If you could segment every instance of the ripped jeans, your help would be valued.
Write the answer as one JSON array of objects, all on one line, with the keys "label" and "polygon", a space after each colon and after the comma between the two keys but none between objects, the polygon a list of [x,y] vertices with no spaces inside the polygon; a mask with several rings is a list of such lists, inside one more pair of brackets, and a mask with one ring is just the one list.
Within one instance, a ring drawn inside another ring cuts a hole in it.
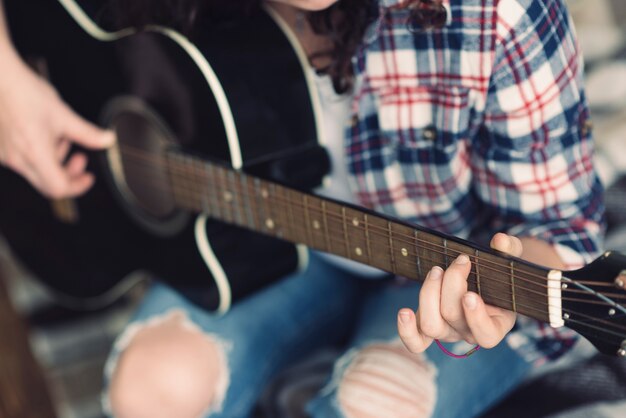
[{"label": "ripped jeans", "polygon": [[[389,280],[367,281],[354,276],[313,255],[306,271],[291,276],[235,304],[227,314],[220,316],[198,309],[169,287],[159,283],[153,284],[126,331],[118,338],[105,370],[105,380],[109,381],[117,366],[119,357],[141,328],[177,312],[185,318],[187,325],[217,342],[224,355],[226,375],[221,384],[221,391],[202,415],[208,417],[244,418],[248,416],[264,387],[281,368],[321,347],[341,341],[349,341],[345,354],[336,362],[335,369],[327,384],[309,404],[306,410],[314,417],[326,418],[335,417],[357,418],[362,416],[393,418],[411,417],[466,418],[478,416],[515,387],[532,367],[504,343],[491,350],[483,350],[464,360],[453,359],[442,354],[435,345],[421,355],[413,355],[404,350],[397,337],[396,314],[400,307],[415,307],[418,300],[419,285],[398,285]],[[104,410],[113,415],[106,392],[103,397]],[[464,342],[451,347],[458,352],[468,349]]]}]

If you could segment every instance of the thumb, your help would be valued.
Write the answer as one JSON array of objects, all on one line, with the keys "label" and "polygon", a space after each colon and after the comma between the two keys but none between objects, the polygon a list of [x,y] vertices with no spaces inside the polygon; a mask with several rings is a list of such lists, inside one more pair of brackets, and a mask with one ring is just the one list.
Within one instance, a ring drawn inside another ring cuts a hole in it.
[{"label": "thumb", "polygon": [[66,106],[62,122],[62,133],[64,137],[75,143],[91,149],[102,149],[110,147],[116,140],[114,132],[109,130],[104,130],[89,122],[78,115]]},{"label": "thumb", "polygon": [[523,246],[521,241],[519,238],[502,233],[496,233],[492,239],[490,244],[491,248],[508,254],[513,256],[520,257],[523,251]]}]

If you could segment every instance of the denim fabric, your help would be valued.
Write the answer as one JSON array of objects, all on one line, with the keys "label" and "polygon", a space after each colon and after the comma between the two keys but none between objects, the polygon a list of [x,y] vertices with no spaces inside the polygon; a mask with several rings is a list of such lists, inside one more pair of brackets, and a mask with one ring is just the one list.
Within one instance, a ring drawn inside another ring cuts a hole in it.
[{"label": "denim fabric", "polygon": [[[144,298],[128,327],[134,329],[156,318],[176,310],[185,312],[188,318],[204,332],[219,339],[227,351],[230,382],[222,412],[209,415],[213,417],[246,417],[265,386],[276,372],[289,363],[324,345],[335,343],[346,335],[353,326],[361,297],[361,280],[321,260],[320,256],[312,255],[307,270],[291,276],[235,304],[229,312],[222,316],[199,309],[166,285],[155,282]],[[105,371],[105,381],[109,381],[124,345],[116,343]],[[126,343],[130,339],[123,334],[117,340]],[[106,393],[103,398],[104,406],[108,409],[108,401]]]},{"label": "denim fabric", "polygon": [[[437,418],[469,418],[478,416],[512,390],[530,372],[531,366],[504,342],[489,350],[484,349],[465,359],[455,359],[445,355],[434,343],[425,353],[428,361],[436,368],[437,399],[433,415]],[[350,345],[350,349],[344,358],[351,356],[355,349],[360,349],[373,342],[397,340],[396,315],[398,308],[416,306],[420,286],[416,284],[403,286],[388,286],[381,290],[366,296],[359,324]],[[338,360],[332,378],[316,399],[309,403],[307,410],[314,418],[344,417],[337,404],[336,395],[337,385],[350,361]],[[460,353],[466,352],[471,346],[464,343],[446,345],[453,351]]]},{"label": "denim fabric", "polygon": [[[130,328],[136,328],[177,309],[185,312],[188,318],[205,333],[219,340],[226,349],[230,382],[221,412],[207,415],[213,418],[240,418],[247,417],[264,388],[273,376],[289,363],[325,345],[348,341],[353,348],[363,347],[371,342],[389,341],[397,337],[396,316],[397,308],[416,306],[419,286],[414,284],[399,286],[385,280],[375,282],[362,280],[330,264],[313,254],[307,270],[289,277],[258,293],[237,303],[227,314],[221,316],[198,309],[169,287],[157,282],[152,286],[132,320]],[[438,401],[435,412],[437,417],[471,417],[483,411],[520,381],[530,366],[519,358],[506,344],[501,344],[497,349],[481,351],[466,360],[457,360],[445,356],[436,349],[428,349],[428,358],[437,368]],[[341,416],[335,405],[336,380],[331,380],[320,396],[309,405],[309,411],[316,417],[327,417]],[[116,344],[104,377],[109,380],[125,344]],[[120,341],[127,343],[130,339],[122,334]],[[344,367],[337,367],[339,376]]]}]

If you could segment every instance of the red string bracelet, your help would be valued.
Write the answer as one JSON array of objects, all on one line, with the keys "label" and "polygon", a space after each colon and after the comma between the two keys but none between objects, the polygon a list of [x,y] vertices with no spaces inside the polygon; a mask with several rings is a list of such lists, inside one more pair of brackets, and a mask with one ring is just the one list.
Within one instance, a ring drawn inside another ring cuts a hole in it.
[{"label": "red string bracelet", "polygon": [[466,358],[470,356],[476,352],[481,348],[480,345],[477,345],[468,351],[464,354],[460,355],[453,353],[446,349],[438,339],[434,339],[434,340],[437,345],[441,350],[443,353],[451,357],[459,359]]}]

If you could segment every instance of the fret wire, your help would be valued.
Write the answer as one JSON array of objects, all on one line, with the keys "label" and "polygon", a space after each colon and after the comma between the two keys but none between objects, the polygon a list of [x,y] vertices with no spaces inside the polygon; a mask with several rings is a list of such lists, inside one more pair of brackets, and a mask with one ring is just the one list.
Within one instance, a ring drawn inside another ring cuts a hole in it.
[{"label": "fret wire", "polygon": [[190,190],[190,194],[189,198],[187,202],[190,207],[196,208],[201,207],[202,203],[198,198],[198,194],[195,191],[198,184],[202,184],[204,180],[203,171],[202,165],[197,164],[194,160],[191,163],[193,177],[192,179],[192,183],[194,187]]},{"label": "fret wire", "polygon": [[[367,219],[366,221],[366,224],[364,225],[367,229],[370,223]],[[446,248],[446,255],[449,256],[449,248]],[[390,238],[392,238],[391,242],[391,246],[393,249],[393,237]],[[369,253],[371,254],[371,247],[370,245]],[[479,269],[479,279],[480,277],[480,267]],[[368,244],[369,244],[371,240],[368,240]],[[515,288],[515,284],[513,284],[514,287],[512,288]],[[369,231],[368,229],[368,234],[366,235],[369,235]],[[397,265],[397,260],[396,262],[396,267]],[[388,223],[388,227],[389,229],[389,225]],[[418,259],[419,261],[419,256]]]},{"label": "fret wire", "polygon": [[[291,231],[289,225],[288,215],[286,212],[286,208],[280,204],[277,208],[278,224],[279,237],[286,240],[292,240]],[[274,183],[272,187],[274,196],[276,196],[276,200],[280,202],[280,197],[284,192],[284,188]]]},{"label": "fret wire", "polygon": [[237,192],[237,183],[234,177],[235,172],[232,170],[227,171],[226,181],[229,188],[232,192],[233,196],[233,211],[235,215],[235,221],[237,225],[244,225],[242,211],[242,205],[240,193]]},{"label": "fret wire", "polygon": [[331,251],[332,249],[330,241],[330,237],[327,220],[327,214],[326,201],[322,200],[322,211],[321,213],[324,230],[325,240],[325,244],[328,251]]},{"label": "fret wire", "polygon": [[[199,179],[195,186],[197,188],[208,189],[209,181],[209,177],[206,171],[206,167],[202,164],[197,165],[197,172]],[[206,193],[196,193],[197,198],[193,199],[197,204],[197,206],[203,209],[205,213],[210,213],[211,208],[207,208],[209,205],[209,196],[208,192]]]},{"label": "fret wire", "polygon": [[[301,243],[305,241],[299,236],[299,225],[296,224],[296,216],[294,215],[293,206],[288,204],[286,208],[287,208],[287,219],[286,221],[288,229],[290,235],[296,243]],[[281,196],[289,196],[291,192],[289,188],[281,187]],[[300,223],[301,225],[301,217],[299,217]]]},{"label": "fret wire", "polygon": [[218,171],[219,181],[222,186],[223,193],[222,196],[223,200],[228,204],[227,206],[228,210],[226,212],[226,218],[229,222],[234,223],[235,221],[232,210],[233,194],[228,187],[227,180],[224,173],[224,168]]},{"label": "fret wire", "polygon": [[[371,254],[371,247],[370,245],[369,253]],[[369,225],[370,223],[371,222],[366,222],[366,225]],[[368,244],[370,243],[371,239],[368,239]],[[420,262],[420,266],[417,266],[421,268],[421,264]],[[397,262],[396,260],[396,264],[397,266]],[[419,257],[418,260],[419,262]]]},{"label": "fret wire", "polygon": [[512,260],[510,263],[510,272],[511,282],[512,296],[513,312],[517,312],[516,303],[515,287],[514,274],[514,263]]},{"label": "fret wire", "polygon": [[[282,212],[279,207],[275,207],[274,205],[269,205],[274,209],[276,209],[275,216],[270,217],[274,220],[274,230],[277,237],[284,238],[284,228],[283,223],[281,219],[281,214]],[[277,188],[275,183],[271,183],[269,184],[271,191],[271,196],[277,196]]]},{"label": "fret wire", "polygon": [[261,193],[262,203],[264,210],[264,214],[265,214],[262,225],[263,230],[267,233],[271,232],[275,232],[268,227],[268,222],[273,218],[272,213],[272,206],[269,202],[270,194],[269,187],[268,187],[270,183],[262,179],[261,183]]},{"label": "fret wire", "polygon": [[[266,183],[267,196],[264,200],[267,202],[268,214],[264,227],[267,233],[271,233],[278,236],[278,218],[277,214],[275,210],[278,203],[274,204],[275,192],[274,183]],[[269,201],[272,199],[272,202]]]},{"label": "fret wire", "polygon": [[[174,196],[175,201],[180,201],[179,195],[178,178],[174,169],[175,163],[176,162],[172,162],[170,165],[169,175],[171,180],[170,180],[172,185],[172,189]],[[168,158],[172,160],[177,156],[173,154],[170,154]]]},{"label": "fret wire", "polygon": [[[188,187],[184,189],[186,190],[184,191],[188,192],[192,192],[195,190],[193,189],[189,189]],[[514,278],[511,280],[513,281],[512,288],[515,289],[515,287]],[[537,277],[540,277],[535,274],[531,273],[530,274]],[[493,264],[498,265],[500,265],[496,262],[492,262]],[[541,277],[542,279],[546,279],[542,277]],[[191,193],[188,194],[191,195]]]},{"label": "fret wire", "polygon": [[192,160],[190,161],[191,171],[191,181],[187,181],[185,184],[185,190],[187,194],[188,200],[188,202],[192,202],[193,193],[194,191],[193,186],[197,181],[196,177],[198,175],[196,162]]},{"label": "fret wire", "polygon": [[[539,276],[535,274],[535,276],[541,279],[542,281],[545,280],[545,276],[544,278],[543,275]],[[370,222],[366,222],[366,225],[369,227]],[[493,263],[497,265],[500,263],[495,262],[491,262],[489,263]]]},{"label": "fret wire", "polygon": [[200,171],[202,174],[203,181],[201,183],[203,188],[207,189],[205,193],[200,194],[201,198],[199,203],[199,205],[204,213],[212,217],[214,215],[210,206],[213,199],[210,199],[209,190],[210,179],[208,174],[206,165],[203,165]]},{"label": "fret wire", "polygon": [[[249,193],[245,193],[245,197],[247,204],[246,203],[248,223],[251,228],[255,230],[259,229],[259,225],[258,220],[256,217],[256,213],[254,210],[254,204],[251,198]],[[248,190],[249,184],[249,176],[248,176],[240,172],[240,180],[241,186],[243,190]]]},{"label": "fret wire", "polygon": [[371,264],[372,258],[371,246],[370,242],[369,229],[368,215],[364,213],[364,221],[365,227],[364,227],[366,242],[367,251],[368,255],[368,260]]},{"label": "fret wire", "polygon": [[178,177],[177,180],[177,193],[179,197],[180,200],[184,202],[186,201],[185,192],[185,187],[186,178],[184,177]]},{"label": "fret wire", "polygon": [[346,210],[345,206],[342,206],[341,210],[342,212],[343,228],[345,245],[346,249],[346,253],[348,258],[352,258],[350,255],[352,254],[350,246],[348,233],[347,229],[347,225]]},{"label": "fret wire", "polygon": [[480,296],[481,294],[481,290],[479,262],[479,250],[475,248],[475,260],[474,264],[476,273],[477,285],[477,292]]},{"label": "fret wire", "polygon": [[[499,263],[493,263],[497,265]],[[544,279],[543,276],[542,279]],[[393,242],[392,243],[393,245]],[[514,285],[513,286],[514,288]]]},{"label": "fret wire", "polygon": [[[545,279],[543,276],[539,276],[531,272],[525,272],[528,274],[535,277],[541,277],[544,281]],[[491,263],[497,266],[498,266],[502,265],[498,262],[488,261]],[[512,289],[516,289],[517,287],[518,286],[514,283],[515,279],[513,279]],[[189,190],[189,188],[187,187],[185,187],[185,192],[193,191],[196,189]],[[184,184],[183,187],[185,186]]]},{"label": "fret wire", "polygon": [[201,171],[200,166],[197,162],[191,159],[190,164],[192,171],[192,176],[190,180],[187,184],[188,193],[187,196],[187,201],[191,205],[197,201],[196,196],[194,185],[198,184],[201,180]]},{"label": "fret wire", "polygon": [[[409,242],[412,244],[413,244],[413,241]],[[369,227],[369,223],[368,221],[368,225]],[[409,241],[405,241],[403,242],[407,242]],[[388,230],[387,229],[387,231],[388,231]],[[407,234],[407,236],[408,236],[408,235]]]},{"label": "fret wire", "polygon": [[444,253],[445,261],[445,265],[448,266],[450,265],[448,253],[448,243],[446,238],[443,239]]},{"label": "fret wire", "polygon": [[[298,231],[297,226],[295,221],[295,217],[293,211],[293,205],[287,205],[288,211],[290,230],[294,231]],[[298,237],[299,233],[300,232],[291,232],[295,240],[301,242],[305,242],[306,238],[301,236],[300,240]],[[286,188],[282,188],[286,193],[288,196],[291,192],[290,189]]]},{"label": "fret wire", "polygon": [[308,196],[305,194],[303,194],[304,207],[306,224],[306,230],[309,236],[309,242],[313,245],[314,245],[313,236],[313,232],[311,229],[311,223],[309,209],[308,200]]},{"label": "fret wire", "polygon": [[392,225],[390,221],[388,221],[387,224],[388,228],[389,240],[389,246],[391,261],[391,269],[394,274],[396,274],[398,270],[397,269],[394,252],[393,247],[392,229]]},{"label": "fret wire", "polygon": [[414,242],[416,254],[415,252],[417,263],[418,273],[421,278],[424,279],[424,275],[422,269],[421,257],[419,254],[419,239],[418,234],[419,232],[416,228],[414,231],[415,243]]},{"label": "fret wire", "polygon": [[220,208],[219,216],[220,214],[220,220],[225,221],[227,220],[227,205],[223,202],[223,198],[224,194],[223,186],[220,181],[219,171],[220,171],[219,167],[214,166],[213,171],[214,175],[216,194],[215,192],[216,198],[216,203]]},{"label": "fret wire", "polygon": [[[285,238],[284,231],[284,223],[282,217],[282,212],[281,207],[279,202],[275,204],[270,205],[272,208],[272,219],[274,223],[274,230],[277,237],[283,239]],[[277,191],[278,189],[275,183],[269,183],[269,187],[271,191],[270,195],[274,197],[276,202],[278,202],[278,195]]]},{"label": "fret wire", "polygon": [[[183,179],[182,186],[183,196],[184,200],[188,203],[192,201],[192,189],[190,185],[193,179],[193,177],[191,181],[189,178]],[[186,163],[192,167],[191,174],[195,177],[196,172],[193,168],[193,160],[190,160]]]},{"label": "fret wire", "polygon": [[[545,277],[541,276],[537,276],[537,275],[533,273],[529,273],[536,277],[540,277],[541,279],[545,279]],[[490,261],[491,264],[495,264],[496,265],[501,266],[500,264],[493,262]],[[370,224],[369,220],[367,223],[368,227]],[[368,229],[368,236],[369,234],[369,227]],[[436,250],[432,250],[431,248],[431,251],[435,251],[436,253]],[[427,242],[431,244],[433,243]],[[417,238],[418,240],[420,239],[418,238]],[[372,239],[368,240],[371,241],[371,240]]]},{"label": "fret wire", "polygon": [[216,165],[209,165],[209,171],[211,178],[212,176],[213,187],[210,188],[212,193],[214,197],[212,200],[212,204],[217,208],[214,212],[218,218],[223,218],[222,209],[222,205],[219,204],[219,200],[217,198],[220,193],[219,189],[217,185],[218,184],[216,170]]},{"label": "fret wire", "polygon": [[[511,304],[509,298],[512,294],[509,280],[499,280],[495,279],[490,281],[486,281],[484,284],[484,288],[498,291],[499,295],[507,297],[507,301],[510,307]],[[522,286],[516,286],[516,290],[523,290],[538,296],[544,296],[545,294],[541,292],[521,287]],[[470,284],[476,284],[475,273],[471,272],[468,277],[467,282]],[[541,302],[537,300],[538,302],[546,305],[547,306],[550,304],[546,302]],[[485,295],[489,297],[493,295]],[[512,307],[508,309],[512,311]]]},{"label": "fret wire", "polygon": [[262,230],[265,223],[267,217],[264,194],[264,185],[262,181],[258,178],[254,178],[254,197],[257,204],[258,211],[259,217],[259,230]]}]

